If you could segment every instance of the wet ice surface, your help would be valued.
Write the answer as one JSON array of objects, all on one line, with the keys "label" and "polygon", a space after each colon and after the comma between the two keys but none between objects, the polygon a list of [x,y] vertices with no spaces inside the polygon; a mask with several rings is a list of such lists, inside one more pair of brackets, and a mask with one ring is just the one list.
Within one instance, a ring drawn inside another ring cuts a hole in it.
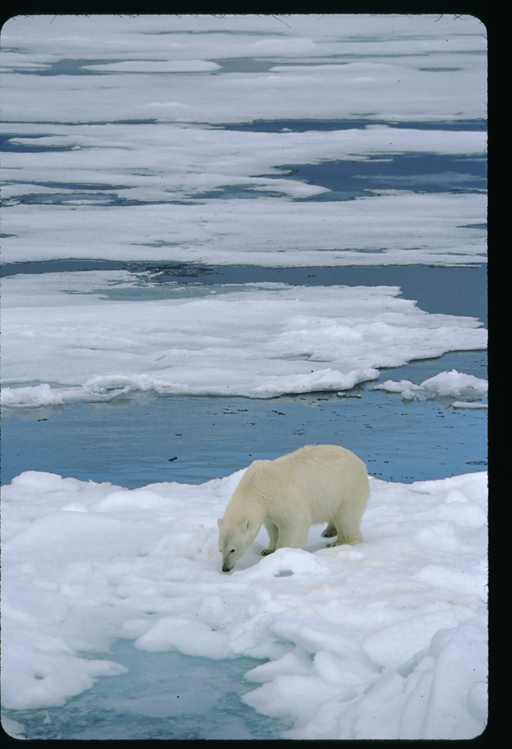
[{"label": "wet ice surface", "polygon": [[[30,738],[472,738],[486,725],[486,320],[485,287],[486,215],[485,34],[477,19],[448,17],[318,17],[195,17],[17,18],[2,30],[3,314],[2,530],[3,602],[2,721],[9,733]],[[275,457],[309,442],[342,444],[363,457],[374,479],[360,546],[325,549],[318,527],[311,530],[307,550],[283,550],[261,560],[264,531],[230,576],[220,572],[216,525],[244,469],[254,458]]]},{"label": "wet ice surface", "polygon": [[[37,710],[15,711],[15,719],[32,739],[56,740],[60,739],[103,740],[107,737],[113,740],[207,740],[279,739],[279,732],[291,726],[291,720],[273,719],[257,714],[241,702],[241,696],[251,688],[243,678],[245,673],[262,662],[258,660],[244,657],[219,663],[210,659],[186,656],[179,652],[155,653],[134,650],[130,641],[118,640],[112,646],[108,656],[126,668],[126,672],[116,677],[114,685],[110,679],[100,679],[92,688],[69,700],[65,709],[52,707]],[[15,725],[11,729],[15,734]]]}]

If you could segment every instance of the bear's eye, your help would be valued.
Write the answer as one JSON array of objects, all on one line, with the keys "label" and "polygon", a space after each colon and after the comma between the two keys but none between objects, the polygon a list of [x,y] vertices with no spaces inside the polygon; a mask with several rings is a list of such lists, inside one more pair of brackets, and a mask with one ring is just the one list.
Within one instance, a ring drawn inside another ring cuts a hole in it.
[{"label": "bear's eye", "polygon": [[235,549],[231,549],[229,553],[234,553],[235,551]]}]

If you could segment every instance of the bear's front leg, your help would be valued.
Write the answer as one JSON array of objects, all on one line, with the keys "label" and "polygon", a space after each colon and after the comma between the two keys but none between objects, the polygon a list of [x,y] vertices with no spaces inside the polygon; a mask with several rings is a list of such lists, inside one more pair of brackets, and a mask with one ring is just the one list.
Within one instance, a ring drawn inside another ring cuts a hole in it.
[{"label": "bear's front leg", "polygon": [[299,518],[294,518],[284,526],[279,529],[279,536],[277,546],[277,548],[300,548],[304,549],[307,543],[308,533],[310,525],[309,519]]},{"label": "bear's front leg", "polygon": [[266,556],[272,553],[276,550],[279,534],[279,530],[277,525],[273,521],[268,518],[264,519],[264,524],[269,536],[269,547],[261,551],[261,556]]}]

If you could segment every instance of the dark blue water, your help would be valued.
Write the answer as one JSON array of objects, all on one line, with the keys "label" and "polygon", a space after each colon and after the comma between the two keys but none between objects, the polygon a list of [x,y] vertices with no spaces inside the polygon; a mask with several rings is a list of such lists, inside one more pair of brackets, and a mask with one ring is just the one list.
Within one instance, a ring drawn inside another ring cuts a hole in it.
[{"label": "dark blue water", "polygon": [[[326,188],[330,191],[299,199],[306,201],[345,201],[367,195],[369,190],[386,189],[412,190],[417,192],[440,193],[468,193],[485,191],[487,187],[487,160],[484,152],[480,157],[459,155],[455,156],[430,153],[392,154],[361,161],[339,160],[324,162],[317,164],[299,164],[282,166],[279,178],[290,179]],[[227,185],[208,192],[198,194],[196,198],[236,198],[257,199],[263,192],[251,191],[251,184],[243,185]]]},{"label": "dark blue water", "polygon": [[487,123],[483,120],[431,121],[397,121],[365,118],[363,119],[351,118],[345,120],[303,119],[297,120],[291,119],[261,120],[245,123],[228,123],[218,126],[224,129],[238,131],[265,132],[279,132],[288,130],[292,132],[323,131],[333,131],[349,129],[363,129],[368,126],[380,125],[392,127],[396,129],[436,130],[445,131],[487,131]]},{"label": "dark blue water", "polygon": [[487,159],[483,153],[481,157],[469,156],[453,156],[430,153],[426,154],[417,153],[386,156],[386,160],[377,157],[362,161],[332,161],[314,165],[288,165],[282,168],[287,174],[282,175],[287,179],[291,179],[328,188],[330,192],[308,197],[303,200],[325,201],[348,200],[368,194],[368,190],[387,189],[412,190],[418,192],[450,192],[465,193],[485,191],[487,187]]}]

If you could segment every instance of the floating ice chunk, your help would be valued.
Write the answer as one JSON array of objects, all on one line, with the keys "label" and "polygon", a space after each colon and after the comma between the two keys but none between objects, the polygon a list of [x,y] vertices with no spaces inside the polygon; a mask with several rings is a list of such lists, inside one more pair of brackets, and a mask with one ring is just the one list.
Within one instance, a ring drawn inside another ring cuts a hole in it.
[{"label": "floating ice chunk", "polygon": [[489,404],[485,403],[480,403],[461,401],[456,401],[452,403],[452,408],[465,409],[487,409]]},{"label": "floating ice chunk", "polygon": [[[3,304],[3,378],[10,383],[43,380],[43,385],[2,389],[2,404],[11,408],[87,402],[107,402],[139,391],[171,394],[236,395],[267,398],[286,393],[299,393],[326,390],[347,390],[362,382],[378,378],[378,367],[397,367],[413,359],[439,356],[447,351],[486,348],[487,332],[474,318],[429,314],[417,308],[415,302],[399,297],[399,287],[295,287],[276,283],[248,284],[243,288],[219,287],[217,295],[138,302],[92,302],[87,293],[74,295],[74,305],[68,306],[69,295],[55,290],[50,304],[28,307],[25,300],[31,289],[37,296],[37,279],[5,285]],[[465,397],[477,397],[482,381],[453,373],[449,378],[450,392],[464,392]],[[49,387],[60,380],[61,387]]]},{"label": "floating ice chunk", "polygon": [[53,389],[46,382],[36,386],[23,387],[14,389],[8,388],[2,389],[2,405],[14,407],[22,403],[27,407],[39,407],[45,405],[62,405],[64,402],[64,393],[59,389]]},{"label": "floating ice chunk", "polygon": [[466,401],[455,400],[451,405],[457,408],[487,408],[487,404],[473,402],[487,396],[488,390],[488,385],[487,381],[472,375],[460,373],[455,369],[450,372],[443,372],[416,385],[406,380],[397,381],[388,380],[381,384],[372,386],[374,390],[382,390],[393,393],[401,393],[404,399],[411,400],[423,395],[429,398],[443,397],[454,398],[464,397]]},{"label": "floating ice chunk", "polygon": [[415,385],[412,382],[405,380],[396,381],[388,380],[384,382],[384,383],[372,386],[374,390],[383,390],[394,393],[401,393],[403,398],[406,400],[413,400],[418,396],[422,389],[421,386]]},{"label": "floating ice chunk", "polygon": [[461,395],[468,402],[486,397],[488,392],[488,385],[487,381],[474,376],[461,373],[454,369],[449,372],[443,372],[421,383],[421,387],[424,393],[428,396],[447,396],[461,398]]}]

